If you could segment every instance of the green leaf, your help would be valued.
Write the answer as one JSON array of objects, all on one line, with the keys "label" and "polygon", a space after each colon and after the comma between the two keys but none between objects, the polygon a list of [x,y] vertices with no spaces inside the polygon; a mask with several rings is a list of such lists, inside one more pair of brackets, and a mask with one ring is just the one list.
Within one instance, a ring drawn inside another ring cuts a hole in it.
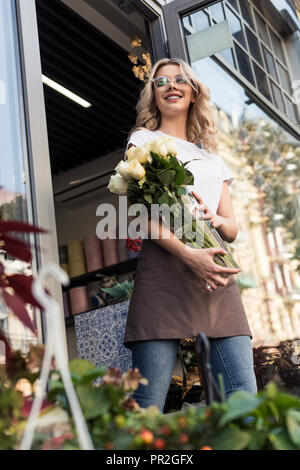
[{"label": "green leaf", "polygon": [[89,385],[90,384],[96,379],[103,376],[107,371],[107,366],[102,366],[100,367],[96,367],[95,369],[88,372],[81,377],[81,384],[85,385]]},{"label": "green leaf", "polygon": [[171,166],[171,165],[168,159],[161,159],[160,162],[161,167],[166,168],[170,168]]},{"label": "green leaf", "polygon": [[275,450],[294,450],[298,449],[293,444],[286,430],[282,428],[278,428],[272,432],[268,435],[269,440],[272,446]]},{"label": "green leaf", "polygon": [[168,204],[169,202],[169,196],[167,191],[166,191],[162,194],[163,195],[159,197],[158,202],[160,204]]},{"label": "green leaf", "polygon": [[259,431],[250,431],[251,439],[250,443],[248,445],[248,450],[259,450],[264,449],[264,447],[265,443],[268,438],[268,434],[267,432]]},{"label": "green leaf", "polygon": [[100,387],[88,388],[87,386],[81,385],[77,387],[77,392],[78,396],[84,415],[87,420],[93,419],[100,416],[108,411],[110,404],[109,400],[107,396],[106,391],[104,387]]},{"label": "green leaf", "polygon": [[188,170],[185,170],[185,174],[186,174],[184,182],[185,185],[193,185],[194,183],[194,177],[192,173]]},{"label": "green leaf", "polygon": [[264,400],[243,390],[239,390],[231,395],[228,400],[227,405],[227,410],[223,416],[220,421],[220,426],[223,426],[231,421],[242,417],[246,415],[256,409],[262,404]]},{"label": "green leaf", "polygon": [[176,190],[176,194],[179,198],[182,195],[187,194],[187,190],[186,188],[181,186],[182,187],[177,187]]},{"label": "green leaf", "polygon": [[175,156],[171,155],[169,160],[171,165],[176,168],[180,167],[180,163],[179,162]]},{"label": "green leaf", "polygon": [[157,175],[159,179],[163,184],[164,186],[168,186],[174,181],[176,174],[175,170],[167,169],[168,170],[164,170]]},{"label": "green leaf", "polygon": [[78,375],[81,376],[90,371],[95,369],[95,367],[90,361],[83,359],[76,358],[76,359],[71,360],[69,363],[69,368],[70,372]]},{"label": "green leaf", "polygon": [[295,444],[299,449],[300,447],[300,410],[294,409],[290,409],[286,414],[286,423],[288,432],[291,439],[294,445]]},{"label": "green leaf", "polygon": [[153,199],[151,195],[152,194],[144,194],[144,198],[146,201],[147,202],[151,204],[152,204],[153,200]]},{"label": "green leaf", "polygon": [[210,446],[215,450],[241,450],[246,449],[251,440],[251,433],[240,430],[237,426],[229,426],[223,430],[210,442]]},{"label": "green leaf", "polygon": [[179,167],[176,172],[176,176],[175,181],[176,185],[180,185],[184,183],[185,179],[185,171],[183,167]]},{"label": "green leaf", "polygon": [[157,165],[159,164],[161,159],[160,159],[159,155],[152,151],[150,153],[153,159],[152,166],[153,164],[153,163]]}]

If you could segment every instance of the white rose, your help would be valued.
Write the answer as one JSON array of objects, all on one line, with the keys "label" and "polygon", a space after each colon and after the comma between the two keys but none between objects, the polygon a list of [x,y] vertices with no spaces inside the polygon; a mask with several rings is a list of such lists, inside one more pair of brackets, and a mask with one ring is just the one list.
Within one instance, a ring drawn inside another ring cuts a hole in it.
[{"label": "white rose", "polygon": [[119,173],[116,174],[111,176],[107,187],[112,193],[120,195],[124,195],[127,193],[128,183]]},{"label": "white rose", "polygon": [[137,159],[135,159],[129,163],[129,168],[128,168],[130,176],[137,180],[141,180],[145,175],[146,173],[144,168],[141,164]]},{"label": "white rose", "polygon": [[131,146],[126,152],[126,154],[128,161],[130,161],[136,158],[135,156],[136,148],[135,146]]},{"label": "white rose", "polygon": [[173,139],[169,139],[166,143],[167,149],[167,153],[174,154],[172,155],[177,155],[178,153],[177,147],[175,141]]},{"label": "white rose", "polygon": [[132,179],[129,173],[129,163],[121,160],[116,167],[115,170],[118,173],[125,179],[128,181],[129,181]]},{"label": "white rose", "polygon": [[148,145],[149,145],[149,150],[155,153],[158,153],[158,148],[161,142],[160,139],[156,138],[152,140],[151,140]]},{"label": "white rose", "polygon": [[135,156],[136,159],[142,164],[147,162],[147,159],[149,155],[149,151],[143,146],[138,146],[140,147],[136,147]]},{"label": "white rose", "polygon": [[161,157],[165,157],[166,156],[168,152],[168,148],[166,143],[162,142],[158,147],[158,152]]}]

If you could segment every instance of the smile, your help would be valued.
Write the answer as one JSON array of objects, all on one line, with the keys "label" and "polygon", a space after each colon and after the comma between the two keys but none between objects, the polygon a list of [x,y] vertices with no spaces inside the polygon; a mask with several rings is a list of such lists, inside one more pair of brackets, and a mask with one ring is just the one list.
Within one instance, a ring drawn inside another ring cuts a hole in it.
[{"label": "smile", "polygon": [[165,98],[165,99],[169,101],[176,101],[182,98],[181,96],[177,95],[170,95]]}]

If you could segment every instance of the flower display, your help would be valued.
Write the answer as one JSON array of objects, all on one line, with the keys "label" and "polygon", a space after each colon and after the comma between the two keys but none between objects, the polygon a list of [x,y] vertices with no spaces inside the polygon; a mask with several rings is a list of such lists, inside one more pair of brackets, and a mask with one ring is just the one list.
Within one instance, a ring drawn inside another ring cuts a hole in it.
[{"label": "flower display", "polygon": [[[229,248],[215,228],[211,225],[210,221],[204,219],[205,213],[197,209],[199,203],[188,187],[194,185],[194,176],[186,167],[189,162],[182,163],[177,157],[178,153],[175,141],[171,136],[164,135],[147,142],[141,146],[131,146],[126,152],[127,160],[119,162],[115,169],[116,174],[112,175],[109,182],[108,189],[115,194],[127,194],[128,198],[132,204],[141,203],[147,207],[148,214],[152,213],[150,207],[154,204],[164,209],[161,216],[162,221],[169,224],[169,229],[185,244],[193,248],[221,248],[228,253],[224,255],[218,253],[214,257],[214,261],[221,266],[235,268],[239,267],[232,255]],[[223,278],[228,275],[222,273]],[[167,216],[165,209],[167,205]]]}]

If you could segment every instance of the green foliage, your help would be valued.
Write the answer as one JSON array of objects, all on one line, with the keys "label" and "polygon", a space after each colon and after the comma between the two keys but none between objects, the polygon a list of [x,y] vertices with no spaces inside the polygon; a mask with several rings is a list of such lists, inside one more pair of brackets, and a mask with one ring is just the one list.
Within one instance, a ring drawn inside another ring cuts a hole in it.
[{"label": "green foliage", "polygon": [[134,281],[126,281],[122,283],[116,283],[116,285],[112,287],[108,288],[101,288],[101,290],[108,293],[112,296],[119,299],[123,299],[123,300],[130,297],[132,293],[133,289]]},{"label": "green foliage", "polygon": [[[94,445],[96,449],[143,449],[194,450],[211,448],[217,450],[285,450],[300,449],[300,399],[281,390],[272,382],[255,396],[243,391],[238,391],[231,395],[227,401],[200,408],[190,407],[181,412],[162,414],[155,405],[142,410],[133,399],[131,394],[141,383],[146,383],[137,370],[130,370],[123,374],[117,369],[96,366],[83,359],[75,359],[69,363],[72,380],[82,408]],[[78,449],[75,427],[62,380],[59,372],[52,369],[48,387],[48,399],[53,405],[66,411],[69,417],[69,430],[61,429],[61,434],[57,436],[57,426],[55,433],[48,430],[44,433],[40,430],[35,434],[33,449]],[[11,386],[11,382],[6,378],[0,383],[0,449],[13,449],[18,447],[25,423],[22,417],[23,396]],[[101,379],[100,383],[95,383],[95,379]]]},{"label": "green foliage", "polygon": [[170,206],[174,203],[174,198],[172,198],[172,193],[176,193],[177,197],[186,193],[185,185],[192,185],[194,182],[194,177],[192,173],[185,168],[187,162],[183,164],[173,155],[169,154],[166,158],[162,158],[152,151],[151,154],[153,159],[151,163],[146,163],[144,167],[146,172],[145,180],[141,188],[138,181],[130,182],[128,188],[128,198],[131,203],[143,202],[150,211],[151,207],[151,204],[166,204]]}]

